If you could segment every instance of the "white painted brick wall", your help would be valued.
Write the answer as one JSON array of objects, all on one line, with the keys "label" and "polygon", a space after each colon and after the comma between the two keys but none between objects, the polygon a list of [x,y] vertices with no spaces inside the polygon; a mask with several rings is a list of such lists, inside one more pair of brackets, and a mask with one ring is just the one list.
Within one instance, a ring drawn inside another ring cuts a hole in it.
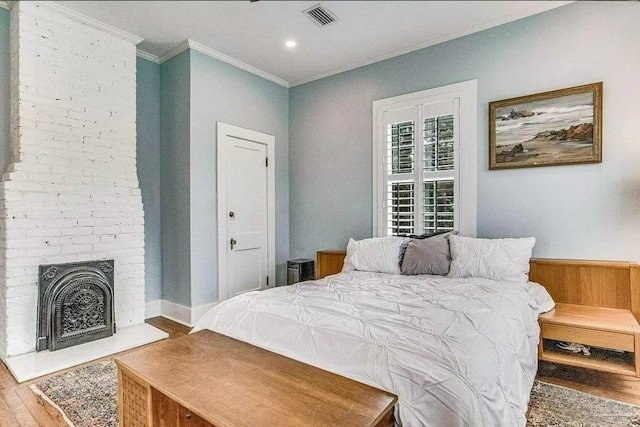
[{"label": "white painted brick wall", "polygon": [[38,266],[44,264],[109,259],[115,259],[115,315],[118,329],[144,322],[145,301],[144,268],[144,226],[143,209],[136,171],[136,53],[134,44],[44,9],[36,3],[18,2],[11,11],[11,132],[12,162],[3,175],[0,184],[0,356],[5,357],[35,350],[36,339]]}]

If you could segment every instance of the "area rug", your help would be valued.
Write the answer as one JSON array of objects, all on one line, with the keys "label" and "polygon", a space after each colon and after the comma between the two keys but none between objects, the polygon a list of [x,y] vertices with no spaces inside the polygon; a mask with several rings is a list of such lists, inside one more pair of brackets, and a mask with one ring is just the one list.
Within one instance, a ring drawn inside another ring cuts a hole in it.
[{"label": "area rug", "polygon": [[32,385],[31,388],[39,399],[45,404],[50,405],[59,411],[69,426],[82,427],[114,427],[118,425],[117,367],[112,360],[108,360],[83,367],[48,379]]},{"label": "area rug", "polygon": [[575,427],[632,426],[640,426],[640,407],[558,386],[538,381],[534,381],[529,407],[530,411],[526,427],[548,427],[552,426]]},{"label": "area rug", "polygon": [[[70,426],[81,427],[114,427],[118,425],[117,414],[117,369],[114,361],[108,360],[77,369],[48,379],[31,386],[32,390],[43,402],[52,406],[58,410]],[[591,427],[614,426],[640,426],[640,406],[631,405],[539,381],[535,381],[532,391],[527,427]]]}]

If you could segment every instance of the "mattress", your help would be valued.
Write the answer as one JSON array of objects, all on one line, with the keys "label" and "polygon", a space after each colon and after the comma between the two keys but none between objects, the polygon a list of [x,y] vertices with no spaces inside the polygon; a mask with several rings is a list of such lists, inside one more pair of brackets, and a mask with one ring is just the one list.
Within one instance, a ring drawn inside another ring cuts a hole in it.
[{"label": "mattress", "polygon": [[218,305],[204,315],[193,330],[207,328],[283,355],[397,394],[400,399],[394,411],[397,426],[524,426],[528,401],[537,368],[538,313],[542,306],[554,305],[542,286],[530,283],[501,282],[485,279],[455,279],[438,276],[409,276],[354,271],[342,273],[320,280],[239,295]]}]

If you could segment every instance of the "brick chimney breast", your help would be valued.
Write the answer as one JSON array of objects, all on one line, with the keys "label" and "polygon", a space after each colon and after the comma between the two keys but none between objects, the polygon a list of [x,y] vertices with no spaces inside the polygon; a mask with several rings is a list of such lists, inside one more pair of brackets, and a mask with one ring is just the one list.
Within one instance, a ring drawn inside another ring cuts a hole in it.
[{"label": "brick chimney breast", "polygon": [[38,265],[48,264],[113,259],[115,266],[115,318],[119,329],[143,323],[145,308],[144,253],[144,224],[143,209],[136,169],[136,49],[133,43],[49,10],[37,2],[17,2],[11,11],[11,134],[12,162],[3,175],[0,185],[0,248],[0,354],[2,358],[33,351],[36,344],[38,288]]}]

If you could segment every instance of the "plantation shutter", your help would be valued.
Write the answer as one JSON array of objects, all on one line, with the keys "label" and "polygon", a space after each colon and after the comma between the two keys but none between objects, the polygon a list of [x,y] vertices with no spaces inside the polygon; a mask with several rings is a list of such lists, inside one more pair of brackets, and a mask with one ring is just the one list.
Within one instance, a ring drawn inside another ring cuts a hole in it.
[{"label": "plantation shutter", "polygon": [[417,175],[416,154],[416,128],[418,124],[417,107],[412,107],[385,112],[386,148],[386,198],[385,196],[387,231],[387,235],[406,235],[415,233],[418,203],[420,199],[416,197],[416,179]]},{"label": "plantation shutter", "polygon": [[385,168],[386,172],[384,205],[387,235],[402,235],[430,233],[456,229],[457,221],[456,215],[457,209],[456,197],[458,185],[456,175],[459,113],[457,100],[447,100],[428,104],[388,111],[385,111],[383,120],[386,138]]}]

